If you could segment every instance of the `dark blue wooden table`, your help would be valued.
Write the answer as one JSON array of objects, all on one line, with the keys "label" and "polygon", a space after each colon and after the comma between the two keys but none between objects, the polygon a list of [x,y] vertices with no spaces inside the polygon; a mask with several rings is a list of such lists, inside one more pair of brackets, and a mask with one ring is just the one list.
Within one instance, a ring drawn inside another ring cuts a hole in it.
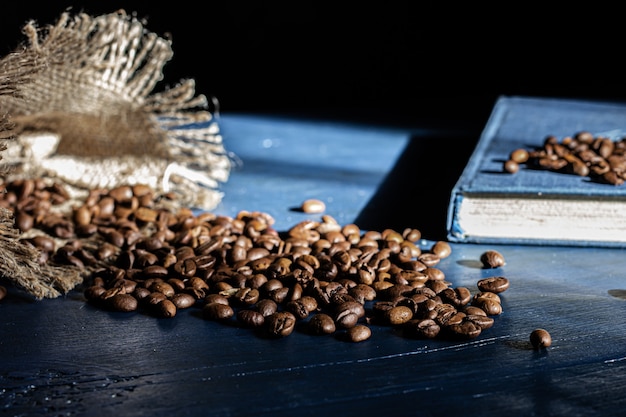
[{"label": "dark blue wooden table", "polygon": [[[203,320],[194,309],[183,310],[172,319],[159,319],[139,313],[106,312],[86,303],[79,289],[62,298],[37,301],[12,288],[0,304],[0,411],[1,415],[92,416],[354,416],[377,415],[400,416],[594,416],[623,415],[626,409],[626,258],[624,250],[533,246],[499,246],[507,265],[493,270],[482,269],[478,257],[491,246],[454,244],[452,255],[437,265],[454,286],[465,286],[475,292],[478,279],[499,274],[510,279],[510,287],[502,296],[504,312],[495,318],[495,325],[475,339],[463,341],[406,339],[389,327],[372,325],[372,338],[360,343],[349,343],[332,336],[313,336],[298,331],[282,339],[263,339],[243,329]],[[354,222],[368,229],[415,227],[423,231],[425,249],[444,234],[447,193],[463,166],[448,153],[454,148],[466,157],[478,132],[387,127],[250,116],[233,114],[220,117],[225,145],[242,161],[223,188],[226,197],[215,212],[234,216],[239,210],[260,210],[272,215],[281,231],[310,216],[293,210],[306,198],[319,198],[326,202],[327,213],[343,224]],[[529,343],[530,332],[539,326],[551,332],[553,343],[548,349],[533,350]]]}]

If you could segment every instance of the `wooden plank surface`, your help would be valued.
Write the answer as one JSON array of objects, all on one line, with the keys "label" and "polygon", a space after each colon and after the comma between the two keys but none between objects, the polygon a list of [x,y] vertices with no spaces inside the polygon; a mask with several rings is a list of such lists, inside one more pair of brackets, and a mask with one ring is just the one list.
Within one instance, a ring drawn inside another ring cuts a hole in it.
[{"label": "wooden plank surface", "polygon": [[[139,313],[107,312],[86,304],[80,290],[58,299],[35,301],[13,289],[0,304],[0,411],[2,415],[247,416],[373,415],[449,416],[458,413],[482,416],[520,415],[618,416],[626,407],[626,258],[622,250],[531,246],[498,246],[508,263],[495,270],[482,269],[478,258],[489,246],[453,244],[453,254],[438,265],[453,286],[465,286],[475,293],[478,279],[499,274],[508,277],[512,286],[502,295],[504,312],[478,338],[464,341],[406,339],[390,327],[372,325],[372,338],[362,343],[349,343],[332,336],[314,336],[298,331],[282,339],[265,339],[245,329],[202,320],[198,309],[183,310],[172,319],[159,319]],[[233,214],[238,210],[256,209],[273,213],[279,228],[295,224],[303,215],[288,209],[310,195],[330,197],[329,212],[345,224],[366,212],[386,176],[411,141],[428,140],[430,133],[316,124],[236,115],[222,119],[225,140],[244,162],[225,187],[226,198],[217,211]],[[528,334],[538,326],[549,330],[554,341],[549,349],[538,351],[531,348]],[[424,240],[425,249],[433,242]]]}]

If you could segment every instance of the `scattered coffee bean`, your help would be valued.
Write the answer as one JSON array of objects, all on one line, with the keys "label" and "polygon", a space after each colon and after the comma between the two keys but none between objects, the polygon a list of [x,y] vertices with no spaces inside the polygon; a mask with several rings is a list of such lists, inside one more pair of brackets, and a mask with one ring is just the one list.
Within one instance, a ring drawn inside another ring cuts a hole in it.
[{"label": "scattered coffee bean", "polygon": [[431,252],[439,258],[441,259],[446,258],[452,253],[452,249],[449,243],[444,241],[438,241],[434,243],[434,244],[431,248]]},{"label": "scattered coffee bean", "polygon": [[326,209],[325,203],[323,201],[316,199],[308,199],[303,202],[301,206],[301,210],[305,213],[314,214],[319,213],[323,213]]},{"label": "scattered coffee bean", "polygon": [[503,168],[505,172],[513,174],[517,173],[519,170],[519,163],[513,160],[509,159],[510,160],[505,161],[503,165]]},{"label": "scattered coffee bean", "polygon": [[346,331],[347,333],[348,340],[355,343],[362,342],[370,338],[372,333],[371,334],[371,329],[367,326],[363,324],[358,324],[350,328]]},{"label": "scattered coffee bean", "polygon": [[406,306],[402,305],[398,305],[393,307],[385,312],[386,320],[387,318],[388,323],[394,326],[402,325],[412,319],[413,315],[412,309]]},{"label": "scattered coffee bean", "polygon": [[547,330],[539,328],[532,331],[530,335],[530,342],[534,349],[539,349],[546,348],[551,346],[552,340],[551,336]]},{"label": "scattered coffee bean", "polygon": [[480,260],[484,268],[497,268],[505,265],[505,260],[502,254],[497,251],[493,250],[487,250],[481,255]]},{"label": "scattered coffee bean", "polygon": [[185,309],[193,306],[196,302],[196,298],[189,293],[179,292],[170,297],[170,301],[174,304],[177,309]]},{"label": "scattered coffee bean", "polygon": [[497,301],[493,299],[489,298],[479,298],[472,301],[473,305],[482,309],[486,314],[490,316],[499,315],[502,313],[502,308],[501,304]]},{"label": "scattered coffee bean", "polygon": [[235,315],[233,308],[228,305],[216,302],[212,302],[204,306],[202,311],[203,317],[209,320],[224,321],[229,319]]},{"label": "scattered coffee bean", "polygon": [[265,322],[269,335],[275,337],[284,337],[290,335],[294,331],[296,322],[296,317],[292,313],[285,311],[279,311],[265,318]]},{"label": "scattered coffee bean", "polygon": [[164,299],[159,302],[155,305],[153,310],[155,315],[159,317],[166,318],[171,318],[175,316],[177,312],[177,308],[176,304],[172,301],[168,299]]},{"label": "scattered coffee bean", "polygon": [[506,277],[499,276],[480,279],[477,284],[479,290],[483,292],[489,292],[497,294],[501,293],[505,291],[509,288],[509,281]]},{"label": "scattered coffee bean", "polygon": [[470,314],[466,315],[466,320],[470,321],[479,326],[481,330],[485,330],[491,328],[495,321],[493,318],[485,315],[487,313],[480,313],[478,314]]},{"label": "scattered coffee bean", "polygon": [[509,154],[509,159],[518,163],[522,164],[527,162],[529,158],[529,153],[526,149],[520,148],[517,149],[513,151],[512,151],[510,155]]},{"label": "scattered coffee bean", "polygon": [[315,335],[325,335],[334,333],[336,330],[335,322],[330,315],[323,313],[317,313],[311,317],[308,323],[308,327],[310,332]]},{"label": "scattered coffee bean", "polygon": [[136,298],[129,294],[118,293],[114,295],[107,299],[107,303],[112,310],[123,312],[129,312],[137,310],[138,303]]},{"label": "scattered coffee bean", "polygon": [[438,336],[441,328],[433,319],[412,319],[403,325],[403,333],[406,337],[424,339],[432,339]]},{"label": "scattered coffee bean", "polygon": [[237,312],[236,317],[238,321],[246,327],[258,328],[264,325],[265,318],[261,312],[249,309],[242,309]]},{"label": "scattered coffee bean", "polygon": [[1,300],[5,298],[7,294],[7,290],[6,287],[0,285],[0,300]]},{"label": "scattered coffee bean", "polygon": [[471,338],[475,338],[480,335],[482,331],[482,327],[474,321],[465,319],[459,323],[454,323],[446,326],[446,330],[454,337],[459,337],[463,339]]}]

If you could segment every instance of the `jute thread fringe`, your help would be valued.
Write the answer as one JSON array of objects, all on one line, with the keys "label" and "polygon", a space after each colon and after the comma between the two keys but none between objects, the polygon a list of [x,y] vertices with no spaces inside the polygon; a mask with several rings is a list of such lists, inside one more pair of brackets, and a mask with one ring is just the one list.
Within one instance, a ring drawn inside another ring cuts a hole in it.
[{"label": "jute thread fringe", "polygon": [[[218,185],[228,180],[233,158],[224,148],[217,119],[217,107],[211,113],[207,97],[195,94],[195,80],[183,80],[177,85],[155,92],[155,87],[163,78],[162,68],[173,56],[171,42],[146,30],[143,22],[123,11],[95,17],[84,14],[63,13],[55,24],[39,28],[33,20],[22,29],[28,41],[0,60],[0,113],[9,115],[0,124],[1,153],[4,164],[0,175],[5,182],[20,178],[43,178],[64,184],[77,202],[93,189],[140,184],[150,185],[157,193],[176,195],[175,199],[162,199],[173,209],[183,207],[209,210],[218,205],[223,196]],[[14,226],[13,213],[3,208],[0,212],[0,267],[4,276],[37,298],[54,298],[69,291],[83,280],[80,274],[74,267],[39,264],[38,251],[20,241],[20,232]]]}]

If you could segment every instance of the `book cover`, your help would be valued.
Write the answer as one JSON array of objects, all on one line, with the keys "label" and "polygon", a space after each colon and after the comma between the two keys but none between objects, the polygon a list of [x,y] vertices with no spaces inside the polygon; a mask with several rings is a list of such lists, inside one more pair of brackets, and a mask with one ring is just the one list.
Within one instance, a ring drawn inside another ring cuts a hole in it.
[{"label": "book cover", "polygon": [[542,148],[548,136],[553,136],[560,142],[581,132],[589,132],[596,138],[609,138],[614,144],[626,135],[626,103],[553,98],[501,96],[496,102],[487,123],[465,168],[452,191],[447,217],[448,239],[453,242],[493,244],[527,244],[610,247],[626,247],[626,184],[618,185],[599,181],[591,175],[580,175],[523,164],[515,174],[505,171],[504,164],[515,149],[535,150]]}]

